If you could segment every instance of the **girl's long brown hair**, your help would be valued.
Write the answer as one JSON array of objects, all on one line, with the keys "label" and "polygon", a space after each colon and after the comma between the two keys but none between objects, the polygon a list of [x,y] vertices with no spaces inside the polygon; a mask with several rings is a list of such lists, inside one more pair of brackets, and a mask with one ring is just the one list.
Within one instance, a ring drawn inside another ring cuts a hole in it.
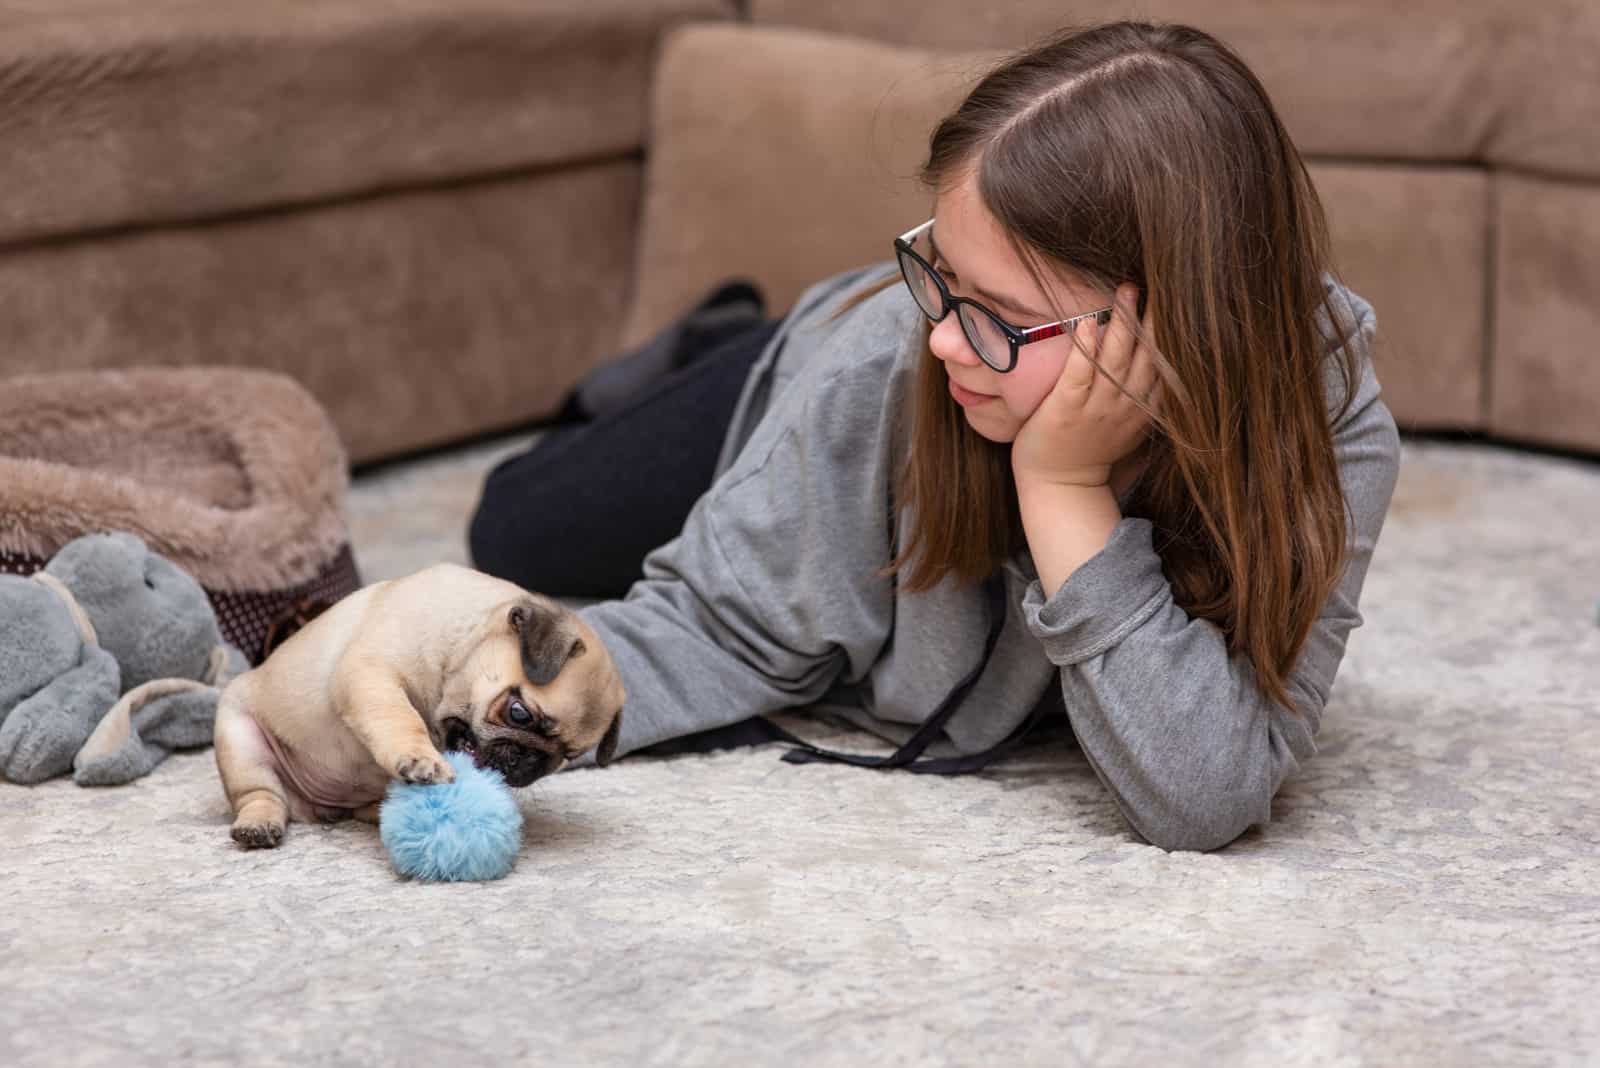
[{"label": "girl's long brown hair", "polygon": [[[1265,693],[1292,709],[1286,681],[1311,628],[1344,569],[1347,521],[1323,385],[1330,340],[1317,325],[1320,310],[1332,329],[1350,330],[1349,317],[1325,306],[1330,245],[1323,211],[1308,172],[1257,79],[1231,50],[1202,31],[1183,26],[1120,22],[1054,37],[1000,64],[934,129],[922,178],[935,191],[974,172],[981,197],[1031,269],[1059,263],[1109,293],[1126,280],[1148,293],[1163,397],[1153,423],[1149,460],[1131,510],[1148,518],[1176,601],[1189,615],[1214,622],[1232,651],[1247,656]],[[892,569],[910,591],[930,588],[946,578],[981,580],[1024,545],[1006,446],[993,445],[971,429],[951,401],[940,363],[925,351],[912,406],[909,451],[896,485],[897,511],[912,522]],[[1361,369],[1342,335],[1333,339],[1347,408]]]}]

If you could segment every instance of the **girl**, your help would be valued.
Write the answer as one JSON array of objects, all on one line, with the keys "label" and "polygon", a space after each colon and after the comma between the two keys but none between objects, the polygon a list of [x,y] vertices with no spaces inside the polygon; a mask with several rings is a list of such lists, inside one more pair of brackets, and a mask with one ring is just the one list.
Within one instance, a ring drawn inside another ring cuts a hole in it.
[{"label": "girl", "polygon": [[652,513],[670,512],[661,426],[685,425],[707,479],[681,496],[677,537],[651,552],[626,597],[584,609],[620,668],[629,693],[619,753],[818,700],[899,745],[887,758],[830,753],[800,744],[785,757],[945,772],[975,769],[1014,745],[1035,722],[1063,713],[1089,762],[1135,831],[1162,849],[1214,849],[1267,818],[1277,788],[1310,755],[1397,475],[1399,440],[1369,363],[1373,310],[1330,277],[1324,213],[1301,160],[1254,75],[1220,42],[1192,28],[1123,22],[1056,37],[1003,63],[933,130],[923,176],[933,195],[932,219],[894,239],[895,270],[853,272],[808,290],[754,360],[736,342],[671,375],[629,409],[551,438],[490,476],[471,534],[478,566],[557,594],[592,546],[628,541],[633,505],[612,487],[633,476]]}]

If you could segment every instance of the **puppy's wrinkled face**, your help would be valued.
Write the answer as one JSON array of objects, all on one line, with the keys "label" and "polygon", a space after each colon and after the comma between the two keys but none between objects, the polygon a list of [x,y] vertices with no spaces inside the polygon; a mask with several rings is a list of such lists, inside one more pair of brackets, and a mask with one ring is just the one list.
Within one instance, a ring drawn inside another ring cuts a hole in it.
[{"label": "puppy's wrinkled face", "polygon": [[437,725],[444,749],[468,752],[479,766],[499,770],[511,787],[525,786],[596,746],[596,763],[603,767],[615,753],[624,695],[621,679],[598,636],[577,614],[546,598],[530,595],[502,605],[484,622],[480,638],[447,687]]}]

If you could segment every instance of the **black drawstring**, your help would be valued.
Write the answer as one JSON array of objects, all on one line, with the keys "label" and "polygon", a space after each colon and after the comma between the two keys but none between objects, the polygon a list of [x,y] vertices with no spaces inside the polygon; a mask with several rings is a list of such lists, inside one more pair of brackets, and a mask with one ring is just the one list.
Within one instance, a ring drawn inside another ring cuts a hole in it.
[{"label": "black drawstring", "polygon": [[903,769],[914,773],[953,774],[977,770],[1012,749],[1048,710],[1049,702],[1041,701],[1019,727],[997,745],[976,754],[918,761],[917,757],[935,740],[987,666],[1005,623],[1007,613],[1006,590],[1003,574],[995,574],[983,583],[989,620],[989,629],[982,655],[975,667],[950,691],[933,714],[912,737],[893,753],[885,756],[869,756],[824,750],[804,741],[773,725],[780,738],[796,747],[784,754],[782,760],[792,764],[831,762],[878,769]]}]

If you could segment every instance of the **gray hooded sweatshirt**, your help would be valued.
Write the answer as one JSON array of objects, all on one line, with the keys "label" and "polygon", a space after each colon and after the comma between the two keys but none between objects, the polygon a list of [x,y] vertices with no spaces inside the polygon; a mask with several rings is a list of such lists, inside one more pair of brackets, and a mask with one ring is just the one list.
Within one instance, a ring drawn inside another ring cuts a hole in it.
[{"label": "gray hooded sweatshirt", "polygon": [[[903,420],[922,347],[922,316],[902,286],[891,286],[836,318],[839,303],[886,270],[875,266],[829,279],[807,290],[755,364],[734,414],[712,487],[696,502],[679,537],[652,552],[627,597],[582,609],[613,655],[628,692],[618,753],[779,710],[822,704],[891,741],[904,742],[982,657],[989,627],[982,590],[948,581],[927,592],[909,593],[877,572],[895,555],[907,527],[893,514],[891,478],[904,456]],[[1106,545],[1047,599],[1026,551],[1004,564],[1007,614],[993,653],[944,729],[943,753],[977,753],[1005,740],[1043,700],[1063,706],[1079,746],[1136,833],[1168,850],[1218,848],[1270,816],[1271,800],[1284,779],[1315,752],[1314,737],[1350,631],[1362,622],[1357,601],[1396,481],[1400,441],[1369,362],[1374,315],[1368,303],[1329,280],[1332,302],[1348,316],[1363,369],[1356,398],[1334,429],[1335,450],[1352,519],[1348,568],[1311,631],[1288,685],[1307,717],[1297,717],[1263,695],[1245,658],[1231,656],[1216,625],[1187,615],[1174,601],[1147,519],[1125,514]],[[1324,379],[1331,418],[1342,400],[1342,379],[1331,361]]]}]

